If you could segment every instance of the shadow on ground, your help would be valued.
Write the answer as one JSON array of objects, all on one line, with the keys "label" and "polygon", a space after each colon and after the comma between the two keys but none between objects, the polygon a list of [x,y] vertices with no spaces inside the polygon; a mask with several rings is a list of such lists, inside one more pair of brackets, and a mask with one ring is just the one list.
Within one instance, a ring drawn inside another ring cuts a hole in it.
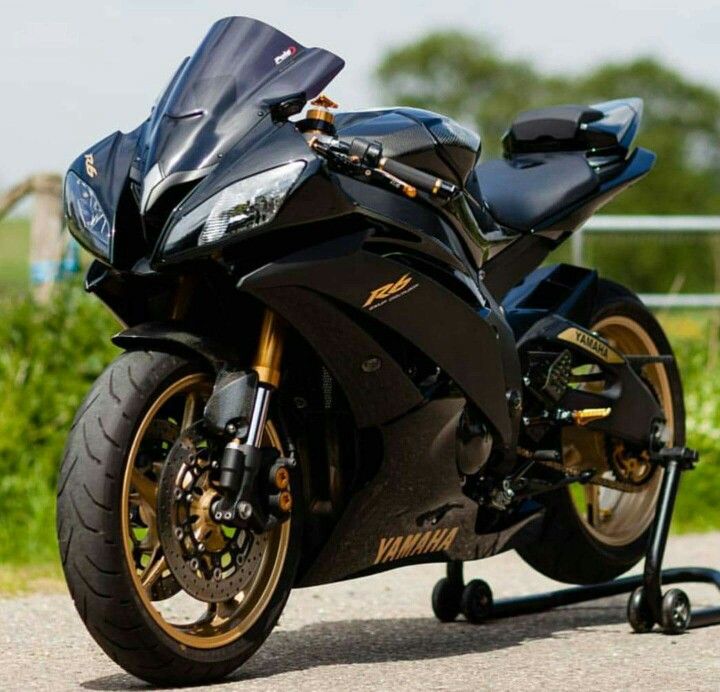
[{"label": "shadow on ground", "polygon": [[[519,645],[532,639],[577,637],[580,629],[591,633],[594,627],[625,622],[625,598],[616,598],[604,602],[602,607],[573,607],[536,615],[519,617],[478,626],[460,622],[444,625],[431,618],[356,620],[322,622],[287,631],[276,630],[249,662],[223,682],[244,681],[325,666],[423,660],[490,652]],[[81,686],[91,690],[125,690],[150,688],[129,674],[116,674],[87,681]]]}]

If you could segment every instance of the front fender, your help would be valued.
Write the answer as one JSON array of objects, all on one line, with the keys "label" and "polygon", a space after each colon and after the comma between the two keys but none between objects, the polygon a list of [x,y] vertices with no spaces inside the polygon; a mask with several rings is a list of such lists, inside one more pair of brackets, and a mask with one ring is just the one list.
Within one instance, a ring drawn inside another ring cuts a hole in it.
[{"label": "front fender", "polygon": [[200,358],[209,364],[217,374],[227,364],[233,364],[239,361],[241,354],[230,345],[222,343],[210,337],[184,329],[176,322],[147,322],[124,330],[112,337],[112,341],[116,346],[129,351],[152,350],[165,352],[185,357]]}]

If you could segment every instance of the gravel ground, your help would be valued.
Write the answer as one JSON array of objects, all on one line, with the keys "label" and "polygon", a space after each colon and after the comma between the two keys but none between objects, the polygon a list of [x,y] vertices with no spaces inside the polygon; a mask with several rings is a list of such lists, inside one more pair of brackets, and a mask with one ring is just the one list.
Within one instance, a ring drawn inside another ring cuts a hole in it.
[{"label": "gravel ground", "polygon": [[[475,627],[462,622],[444,626],[433,619],[429,603],[430,590],[444,570],[438,565],[408,568],[350,582],[295,591],[276,630],[257,654],[227,682],[212,689],[285,690],[491,689],[604,690],[720,690],[720,627],[695,630],[677,637],[632,634],[625,620],[625,596]],[[7,626],[0,637],[0,690],[55,689],[123,690],[147,688],[142,682],[124,673],[99,650],[84,629],[67,595],[36,595],[3,601]],[[554,583],[532,572],[514,553],[467,565],[467,577],[481,577],[490,582],[497,598],[552,588]],[[668,549],[667,565],[720,565],[720,533],[673,538]],[[719,603],[714,587],[700,585],[687,588],[695,607]]]}]

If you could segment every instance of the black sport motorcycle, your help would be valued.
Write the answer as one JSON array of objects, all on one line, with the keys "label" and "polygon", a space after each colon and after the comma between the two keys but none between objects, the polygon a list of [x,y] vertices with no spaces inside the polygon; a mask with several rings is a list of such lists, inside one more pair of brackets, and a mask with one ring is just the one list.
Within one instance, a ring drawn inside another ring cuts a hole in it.
[{"label": "black sport motorcycle", "polygon": [[[563,106],[522,113],[505,134],[503,159],[479,163],[480,137],[445,116],[409,107],[339,113],[322,91],[345,63],[325,50],[307,47],[257,20],[229,17],[216,23],[193,56],[183,62],[144,123],[128,135],[117,132],[91,147],[72,164],[65,181],[65,208],[70,232],[96,258],[85,283],[125,325],[112,341],[126,351],[96,381],[72,424],[58,485],[58,534],[64,571],[75,603],[93,638],[124,669],[153,683],[199,683],[221,678],[243,663],[271,632],[293,587],[322,584],[418,563],[471,561],[514,548],[533,567],[553,579],[580,584],[613,578],[637,563],[646,544],[662,475],[660,450],[684,443],[684,411],[680,379],[667,338],[635,294],[589,269],[563,264],[539,265],[597,209],[651,170],[655,155],[634,145],[643,103],[634,98],[586,106]],[[480,620],[486,597],[473,581],[462,591],[445,579],[432,595],[438,617]]]}]

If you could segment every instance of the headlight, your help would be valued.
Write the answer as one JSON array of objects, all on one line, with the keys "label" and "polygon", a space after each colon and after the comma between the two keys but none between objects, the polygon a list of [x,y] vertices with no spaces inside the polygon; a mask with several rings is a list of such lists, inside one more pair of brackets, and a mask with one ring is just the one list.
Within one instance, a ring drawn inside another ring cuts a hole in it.
[{"label": "headlight", "polygon": [[69,230],[84,247],[94,254],[104,259],[110,259],[110,249],[112,238],[112,227],[94,191],[73,172],[69,172],[66,177],[64,192],[64,201]]},{"label": "headlight", "polygon": [[171,230],[166,243],[166,250],[172,250],[192,233],[200,230],[196,245],[202,246],[239,233],[253,229],[271,222],[277,215],[288,193],[301,174],[305,166],[305,161],[294,162],[257,174],[234,183],[204,202],[179,220]]}]

